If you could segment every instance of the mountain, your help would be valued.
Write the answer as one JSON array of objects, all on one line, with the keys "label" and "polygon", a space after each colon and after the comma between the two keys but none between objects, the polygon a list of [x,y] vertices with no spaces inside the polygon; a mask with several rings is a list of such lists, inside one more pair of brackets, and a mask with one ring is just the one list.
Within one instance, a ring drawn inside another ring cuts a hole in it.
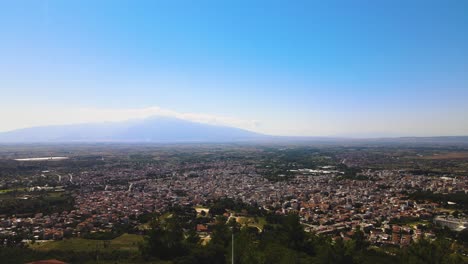
[{"label": "mountain", "polygon": [[267,136],[238,128],[223,126],[218,126],[199,123],[174,118],[160,117],[154,117],[142,120],[132,120],[123,122],[105,123],[95,123],[71,125],[50,126],[36,127],[21,129],[0,133],[0,142],[6,143],[41,142],[157,142],[161,143],[178,142],[226,142],[252,140],[259,139]]},{"label": "mountain", "polygon": [[141,120],[132,120],[121,122],[93,123],[70,125],[36,127],[21,129],[0,133],[0,143],[44,143],[67,142],[143,142],[166,143],[189,142],[237,142],[242,141],[270,143],[319,144],[374,145],[400,144],[417,146],[430,144],[449,145],[468,145],[468,136],[428,137],[404,137],[368,138],[322,137],[270,136],[232,127],[203,124],[175,118],[163,117],[154,117]]}]

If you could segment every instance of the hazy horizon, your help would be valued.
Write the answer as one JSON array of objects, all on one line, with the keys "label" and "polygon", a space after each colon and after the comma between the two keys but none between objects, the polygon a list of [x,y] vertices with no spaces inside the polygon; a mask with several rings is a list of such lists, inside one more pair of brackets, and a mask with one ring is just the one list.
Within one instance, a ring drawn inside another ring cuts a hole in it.
[{"label": "hazy horizon", "polygon": [[378,3],[331,1],[326,3],[302,1],[285,2],[279,1],[196,1],[45,1],[5,1],[0,3],[0,27],[2,33],[0,75],[1,102],[0,107],[0,132],[38,126],[121,121],[159,116],[170,117],[213,125],[230,126],[268,135],[352,137],[457,136],[468,135],[468,34],[468,1],[389,1]]}]

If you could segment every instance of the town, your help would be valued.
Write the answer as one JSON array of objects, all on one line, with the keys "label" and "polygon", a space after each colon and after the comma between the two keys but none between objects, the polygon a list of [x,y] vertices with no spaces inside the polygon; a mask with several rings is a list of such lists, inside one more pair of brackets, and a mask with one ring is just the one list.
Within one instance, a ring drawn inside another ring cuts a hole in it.
[{"label": "town", "polygon": [[[358,160],[375,150],[354,151],[326,147],[256,146],[205,146],[201,148],[183,145],[171,147],[149,147],[143,151],[132,148],[111,147],[107,149],[93,149],[85,155],[80,148],[67,150],[67,159],[43,159],[17,160],[26,154],[20,150],[2,152],[2,173],[0,197],[0,235],[4,244],[19,243],[39,248],[49,243],[76,238],[92,238],[98,235],[130,233],[144,235],[148,227],[148,215],[163,215],[173,207],[191,208],[202,218],[194,228],[203,243],[208,242],[217,214],[210,209],[217,200],[228,199],[241,202],[264,214],[285,215],[296,214],[307,233],[350,241],[356,230],[362,230],[367,243],[377,246],[405,247],[422,239],[435,239],[439,230],[446,229],[456,234],[468,228],[467,208],[468,176],[465,172],[420,172],[404,164],[402,168],[386,168],[362,167]],[[262,233],[263,224],[254,213],[223,208],[219,214],[226,216],[226,223],[234,218],[240,226],[256,227]],[[466,167],[466,158],[453,161],[462,169]],[[435,161],[430,159],[420,159],[422,166]]]}]

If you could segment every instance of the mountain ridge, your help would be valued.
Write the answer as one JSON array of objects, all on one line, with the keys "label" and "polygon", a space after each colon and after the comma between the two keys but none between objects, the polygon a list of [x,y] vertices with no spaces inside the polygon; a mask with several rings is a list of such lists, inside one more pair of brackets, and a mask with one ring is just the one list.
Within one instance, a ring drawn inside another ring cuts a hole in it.
[{"label": "mountain ridge", "polygon": [[40,142],[202,142],[207,141],[211,142],[218,141],[222,142],[229,141],[249,140],[266,136],[261,134],[238,128],[233,127],[212,125],[184,120],[175,118],[161,117],[150,117],[150,118],[139,120],[131,120],[120,122],[90,123],[65,125],[41,126],[14,130],[0,133],[0,142],[10,143],[25,142],[29,143]]},{"label": "mountain ridge", "polygon": [[397,144],[468,144],[468,136],[447,136],[419,137],[415,136],[395,137],[361,138],[330,136],[274,136],[262,134],[239,128],[233,127],[205,124],[176,118],[156,116],[144,119],[135,119],[119,122],[111,122],[42,126],[14,130],[0,133],[0,143],[47,143],[84,142],[97,143],[101,142],[118,143],[139,143],[150,142],[157,143],[224,142],[257,142],[326,143],[342,143]]}]

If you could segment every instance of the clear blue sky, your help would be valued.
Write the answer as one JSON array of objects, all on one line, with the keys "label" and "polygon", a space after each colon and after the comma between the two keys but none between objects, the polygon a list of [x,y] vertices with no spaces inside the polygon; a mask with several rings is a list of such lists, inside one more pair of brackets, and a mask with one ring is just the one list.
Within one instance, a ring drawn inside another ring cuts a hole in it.
[{"label": "clear blue sky", "polygon": [[202,1],[116,1],[6,0],[0,2],[0,131],[33,125],[81,122],[89,119],[76,117],[76,109],[88,108],[103,114],[100,118],[114,120],[109,116],[124,112],[124,116],[153,107],[176,113],[189,119],[199,115],[217,118],[222,122],[270,134],[293,135],[391,136],[408,135],[468,135],[468,1]]}]

